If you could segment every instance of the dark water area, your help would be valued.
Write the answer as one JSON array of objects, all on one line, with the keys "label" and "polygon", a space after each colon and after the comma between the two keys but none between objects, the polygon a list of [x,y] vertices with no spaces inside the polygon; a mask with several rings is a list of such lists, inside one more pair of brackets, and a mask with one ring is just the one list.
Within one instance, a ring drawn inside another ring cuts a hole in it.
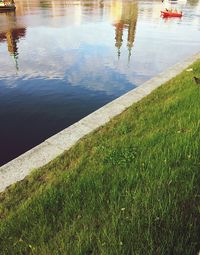
[{"label": "dark water area", "polygon": [[[179,0],[171,2],[152,1],[96,0],[79,0],[73,1],[51,0],[31,0],[16,0],[16,12],[0,13],[0,166],[40,143],[52,135],[74,123],[95,110],[130,90],[174,64],[181,61],[200,50],[200,0]],[[160,17],[160,9],[172,7],[183,11],[184,15],[182,18],[164,19]]]}]

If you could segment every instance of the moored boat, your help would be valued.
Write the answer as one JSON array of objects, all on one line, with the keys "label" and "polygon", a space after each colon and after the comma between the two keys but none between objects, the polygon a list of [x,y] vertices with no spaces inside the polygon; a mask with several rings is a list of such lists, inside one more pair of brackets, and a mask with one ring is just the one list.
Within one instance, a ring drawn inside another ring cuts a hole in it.
[{"label": "moored boat", "polygon": [[179,12],[167,11],[161,11],[161,15],[164,17],[182,17],[183,13],[182,15],[182,12]]}]

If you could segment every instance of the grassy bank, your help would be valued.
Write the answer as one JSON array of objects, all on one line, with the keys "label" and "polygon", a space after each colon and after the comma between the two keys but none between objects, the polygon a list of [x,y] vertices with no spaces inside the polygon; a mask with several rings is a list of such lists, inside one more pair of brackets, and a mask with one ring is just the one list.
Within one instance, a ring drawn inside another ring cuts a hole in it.
[{"label": "grassy bank", "polygon": [[83,139],[78,144],[48,165],[38,170],[21,182],[11,187],[0,195],[0,254],[70,255],[87,254],[121,255],[134,254],[196,254],[200,248],[200,109],[200,88],[192,80],[193,75],[200,76],[200,60],[193,65],[193,72],[184,72],[166,84],[110,122],[109,124]]}]

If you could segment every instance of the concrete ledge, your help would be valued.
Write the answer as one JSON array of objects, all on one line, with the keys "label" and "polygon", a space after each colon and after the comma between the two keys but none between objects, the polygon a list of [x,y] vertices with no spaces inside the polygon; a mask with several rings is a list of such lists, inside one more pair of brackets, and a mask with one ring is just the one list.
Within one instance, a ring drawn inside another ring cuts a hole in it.
[{"label": "concrete ledge", "polygon": [[17,158],[9,162],[0,168],[0,192],[4,191],[6,187],[16,182],[22,180],[26,176],[34,169],[43,166],[65,151],[71,148],[75,143],[86,135],[110,121],[114,117],[120,114],[127,108],[133,104],[139,101],[161,85],[177,75],[195,61],[200,59],[200,52],[186,60],[181,63],[179,63],[162,73],[122,96],[111,102],[94,112],[79,121],[71,126],[67,128],[55,135],[51,137],[39,145],[28,151]]},{"label": "concrete ledge", "polygon": [[37,168],[46,164],[54,158],[61,154],[64,151],[46,142],[44,142],[23,154],[17,158],[9,162],[0,168],[0,191],[2,191],[8,186],[18,181],[23,179],[26,175],[28,175],[33,168]]}]

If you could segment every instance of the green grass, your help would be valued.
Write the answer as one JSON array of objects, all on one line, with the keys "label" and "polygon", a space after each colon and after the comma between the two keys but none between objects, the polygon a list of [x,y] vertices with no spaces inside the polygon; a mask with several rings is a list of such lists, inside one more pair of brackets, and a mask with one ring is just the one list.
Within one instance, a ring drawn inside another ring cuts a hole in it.
[{"label": "green grass", "polygon": [[196,85],[191,78],[195,75],[200,77],[200,60],[193,65],[193,72],[184,72],[114,119],[107,125],[81,140],[77,145],[43,168],[36,170],[24,180],[12,186],[0,195],[0,254],[35,255],[80,255],[98,254],[107,255],[150,254],[155,255],[170,254],[197,254],[200,249],[200,86]]}]

